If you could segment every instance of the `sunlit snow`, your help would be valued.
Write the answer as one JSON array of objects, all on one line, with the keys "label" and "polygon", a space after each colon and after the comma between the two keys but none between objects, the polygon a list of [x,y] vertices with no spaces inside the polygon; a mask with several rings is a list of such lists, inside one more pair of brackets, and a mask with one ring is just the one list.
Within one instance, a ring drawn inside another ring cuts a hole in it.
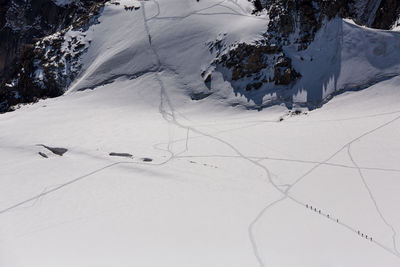
[{"label": "sunlit snow", "polygon": [[[82,73],[64,96],[24,106],[16,111],[0,115],[0,267],[172,266],[245,267],[258,266],[316,267],[325,266],[350,267],[358,266],[379,267],[400,267],[400,141],[400,87],[399,34],[391,31],[376,31],[356,26],[350,22],[336,19],[326,26],[343,33],[338,41],[328,42],[336,37],[331,31],[321,32],[305,55],[322,56],[312,65],[302,65],[294,59],[295,66],[316,74],[303,79],[292,92],[299,102],[315,99],[317,91],[336,95],[320,108],[310,111],[300,108],[290,111],[284,106],[273,106],[257,111],[245,98],[234,94],[229,83],[220,77],[212,81],[213,94],[197,102],[190,95],[208,90],[200,74],[213,59],[206,44],[227,32],[227,42],[253,41],[260,37],[268,23],[267,17],[250,15],[250,5],[247,1],[183,0],[133,1],[123,0],[120,5],[108,3],[99,19],[100,23],[90,27],[85,37],[92,43],[82,60]],[[334,54],[325,54],[323,44],[340,45]],[[49,148],[67,149],[61,157]],[[126,11],[123,6],[140,5],[138,10]],[[339,93],[350,87],[352,91]]]}]

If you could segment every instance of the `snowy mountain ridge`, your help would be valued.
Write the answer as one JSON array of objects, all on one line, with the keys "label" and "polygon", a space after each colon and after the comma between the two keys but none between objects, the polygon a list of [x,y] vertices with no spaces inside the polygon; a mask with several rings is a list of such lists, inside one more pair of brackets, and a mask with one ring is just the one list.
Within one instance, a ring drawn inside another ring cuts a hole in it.
[{"label": "snowy mountain ridge", "polygon": [[[296,42],[298,33],[289,34],[287,44],[276,43],[269,56],[264,59],[264,55],[260,54],[261,59],[255,59],[254,52],[250,58],[241,58],[238,64],[244,64],[239,71],[250,67],[244,62],[258,60],[255,64],[260,64],[254,71],[234,79],[229,68],[220,68],[220,62],[215,66],[213,57],[219,58],[219,62],[235,49],[240,42],[254,43],[258,47],[271,47],[269,39],[265,39],[263,30],[269,22],[266,16],[252,16],[248,13],[241,13],[244,9],[251,10],[249,5],[235,11],[249,25],[236,27],[233,21],[230,30],[217,22],[204,22],[200,17],[190,11],[186,15],[178,16],[172,24],[160,12],[155,4],[148,4],[149,18],[143,18],[143,9],[126,12],[123,7],[133,3],[132,1],[121,2],[121,5],[108,4],[105,10],[103,22],[92,27],[87,34],[93,45],[83,57],[83,72],[68,91],[73,91],[92,88],[122,76],[133,77],[155,71],[160,67],[186,78],[185,84],[191,88],[186,93],[193,98],[210,96],[222,99],[231,105],[243,105],[249,108],[256,108],[283,103],[289,107],[293,104],[312,108],[321,104],[333,95],[346,90],[354,90],[400,74],[400,35],[396,32],[373,30],[357,26],[353,23],[339,18],[323,22],[323,26],[315,34],[315,39],[300,51]],[[205,8],[212,12],[222,12],[238,7],[229,2],[226,6],[222,4],[208,9],[207,4],[197,3],[191,4],[192,8]],[[145,44],[149,37],[153,47],[160,46],[159,55],[163,65],[158,67]],[[284,74],[279,74],[279,67],[299,73],[295,81],[290,78],[283,82]],[[154,33],[146,33],[146,29],[138,25],[133,31],[129,26],[143,24],[143,19],[148,24],[158,22]],[[170,33],[164,34],[160,29],[174,27],[175,40],[183,40],[182,43],[170,42]],[[187,27],[188,23],[199,24],[195,29],[201,32],[209,31],[208,35],[200,36]],[[209,42],[218,44],[220,48],[216,50],[207,46]],[[247,33],[243,35],[238,34],[245,26]],[[178,57],[168,58],[167,54],[177,54]],[[291,63],[285,68],[284,58]],[[257,88],[248,87],[255,84],[259,84]],[[106,35],[112,31],[112,37]],[[116,44],[114,40],[123,40]],[[282,76],[278,81],[276,75]],[[178,22],[185,19],[185,23]]]},{"label": "snowy mountain ridge", "polygon": [[[306,50],[314,40],[317,33],[321,36],[329,23],[335,16],[344,17],[349,16],[366,25],[373,25],[364,18],[369,13],[369,19],[378,24],[376,7],[386,8],[386,1],[352,1],[344,3],[340,1],[327,2],[316,0],[311,5],[309,1],[274,1],[256,2],[255,7],[260,8],[266,7],[267,13],[262,12],[257,15],[251,15],[254,10],[253,5],[242,0],[239,5],[236,1],[224,1],[215,5],[230,12],[237,12],[238,16],[246,16],[251,17],[256,21],[268,20],[268,25],[263,25],[264,29],[259,32],[263,36],[255,37],[249,42],[240,43],[240,39],[224,41],[227,32],[220,32],[210,39],[202,42],[225,44],[217,50],[223,50],[214,55],[215,59],[208,63],[203,63],[201,74],[205,80],[212,79],[213,69],[223,67],[223,79],[230,81],[233,93],[244,95],[248,100],[253,102],[253,108],[259,108],[266,105],[284,103],[289,107],[298,102],[296,95],[303,99],[300,103],[312,108],[320,105],[336,91],[361,87],[365,84],[374,82],[373,76],[367,81],[347,81],[334,88],[324,89],[322,83],[306,81],[312,79],[308,71],[303,73],[299,69],[310,68],[310,63],[297,61],[306,57],[312,60],[317,51]],[[78,20],[82,21],[78,28],[75,24],[55,34],[55,39],[50,36],[44,38],[26,50],[23,55],[24,60],[16,74],[2,85],[1,96],[1,109],[6,110],[18,102],[29,102],[35,99],[48,96],[53,97],[62,94],[76,77],[87,75],[79,69],[82,65],[80,57],[85,53],[89,47],[90,38],[83,42],[68,39],[68,35],[91,35],[90,31],[86,32],[88,28],[102,11],[103,1],[83,7],[79,2],[73,3],[80,8],[87,8],[93,5],[87,14]],[[129,7],[140,7],[139,2],[131,1],[125,2],[111,1],[106,5],[112,5],[125,11],[138,12]],[[191,94],[195,97],[203,97],[214,93],[215,89],[206,90],[197,86]],[[69,9],[72,3],[63,1],[55,1],[56,4]],[[252,55],[252,63],[248,64],[247,52],[256,52],[256,56]],[[230,53],[234,56],[241,53],[241,59],[226,57]],[[338,53],[333,46],[327,52],[332,55]],[[257,52],[257,50],[269,51],[267,57]],[[313,62],[311,68],[319,69],[318,62]],[[197,2],[190,5],[203,6],[201,2]],[[332,38],[340,38],[340,33],[336,31],[337,36]],[[239,50],[235,49],[239,44],[243,46]],[[388,74],[377,74],[380,78]],[[205,86],[210,87],[209,80]],[[319,75],[335,75],[327,73]],[[268,99],[262,100],[266,94]],[[237,59],[241,63],[234,63]],[[327,72],[336,70],[324,70]],[[155,17],[150,20],[159,19]],[[63,43],[63,48],[59,47]],[[296,64],[296,69],[292,64]],[[238,11],[234,9],[239,7]]]}]

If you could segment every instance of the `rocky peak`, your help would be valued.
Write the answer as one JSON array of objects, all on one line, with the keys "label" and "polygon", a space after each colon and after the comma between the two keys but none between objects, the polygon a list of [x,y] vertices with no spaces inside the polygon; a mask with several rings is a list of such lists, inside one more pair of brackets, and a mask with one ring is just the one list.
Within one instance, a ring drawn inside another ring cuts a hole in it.
[{"label": "rocky peak", "polygon": [[311,17],[316,14],[315,11],[320,10],[326,15],[330,17],[338,16],[352,19],[360,25],[381,29],[390,29],[399,18],[400,12],[400,1],[396,0],[254,0],[255,12],[259,12],[265,9],[271,11],[275,14],[289,15],[291,13],[300,11],[300,14]]},{"label": "rocky peak", "polygon": [[28,102],[32,101],[37,97],[60,95],[60,88],[55,88],[49,87],[39,93],[31,79],[33,75],[30,71],[34,71],[35,59],[38,59],[39,54],[34,44],[39,41],[43,42],[42,38],[53,34],[59,32],[73,24],[82,20],[96,4],[106,2],[102,0],[90,0],[86,1],[80,0],[73,1],[65,0],[0,0],[0,112],[8,109],[11,105],[22,102]]},{"label": "rocky peak", "polygon": [[[267,12],[269,19],[269,24],[262,38],[253,44],[242,43],[235,46],[223,47],[223,40],[218,40],[212,48],[216,55],[216,60],[212,63],[214,70],[222,73],[224,79],[230,81],[236,93],[244,95],[250,100],[253,95],[267,94],[273,92],[280,96],[281,102],[291,103],[291,99],[286,99],[284,91],[291,88],[303,75],[293,67],[291,59],[284,52],[288,50],[302,51],[307,49],[313,42],[318,31],[331,20],[336,17],[353,19],[358,24],[385,29],[390,29],[397,19],[400,13],[398,0],[254,0],[255,15]],[[309,61],[314,60],[310,57]],[[214,76],[208,71],[211,76]]]}]

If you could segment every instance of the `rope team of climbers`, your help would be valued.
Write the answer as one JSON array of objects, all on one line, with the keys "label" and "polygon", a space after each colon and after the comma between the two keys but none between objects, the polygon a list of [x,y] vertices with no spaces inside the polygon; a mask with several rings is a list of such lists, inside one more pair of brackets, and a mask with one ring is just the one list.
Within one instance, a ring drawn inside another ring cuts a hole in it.
[{"label": "rope team of climbers", "polygon": [[[330,215],[326,213],[326,214],[321,211],[321,210],[314,207],[312,205],[306,204],[306,208],[308,208],[313,211],[316,212],[318,212],[318,214],[323,215],[332,220],[337,221],[335,222],[339,223],[339,219],[336,219],[336,220],[330,216]],[[370,241],[373,241],[373,239],[372,237],[367,235],[367,234],[362,233],[361,231],[357,230],[357,234],[362,237]]]}]

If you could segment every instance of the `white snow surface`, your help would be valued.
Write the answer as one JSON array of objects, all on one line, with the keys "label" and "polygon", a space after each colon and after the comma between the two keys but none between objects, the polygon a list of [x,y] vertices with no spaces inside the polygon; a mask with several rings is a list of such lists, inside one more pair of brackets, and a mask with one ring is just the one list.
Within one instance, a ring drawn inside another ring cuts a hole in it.
[{"label": "white snow surface", "polygon": [[[253,104],[234,94],[228,82],[217,77],[212,83],[213,94],[197,102],[189,96],[207,91],[200,74],[213,59],[206,45],[226,32],[227,42],[252,41],[260,37],[268,22],[265,17],[251,17],[247,1],[175,0],[137,2],[125,0],[119,5],[107,4],[98,24],[91,27],[86,34],[91,45],[83,60],[82,74],[63,97],[44,100],[0,116],[0,266],[10,267],[199,266],[275,266],[396,267],[400,265],[400,193],[400,86],[397,33],[360,28],[346,21],[334,20],[305,54],[320,51],[321,59],[313,53],[316,79],[302,80],[304,90],[296,91],[297,99],[306,99],[319,74],[324,79],[325,91],[337,90],[341,87],[365,86],[363,90],[341,93],[319,109],[295,115],[283,106],[273,106],[259,111],[248,109]],[[337,45],[330,27],[342,31],[341,47],[336,55],[325,55],[322,44]],[[69,149],[63,156],[57,156],[38,144]],[[110,157],[111,152],[133,154],[132,158]],[[332,65],[336,71],[331,82],[325,80]],[[124,6],[141,5],[139,10],[125,11]]]}]

